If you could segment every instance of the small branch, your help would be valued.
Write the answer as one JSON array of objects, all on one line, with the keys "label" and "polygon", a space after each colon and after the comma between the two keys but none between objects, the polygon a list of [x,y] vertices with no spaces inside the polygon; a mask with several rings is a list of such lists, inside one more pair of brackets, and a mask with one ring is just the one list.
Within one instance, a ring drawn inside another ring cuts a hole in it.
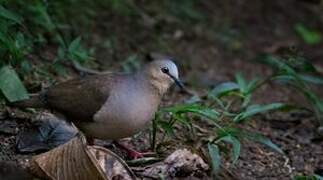
[{"label": "small branch", "polygon": [[73,69],[81,73],[93,75],[99,75],[111,73],[110,71],[103,71],[103,72],[92,69],[87,68],[82,66],[78,63],[74,61],[72,61],[72,64],[69,64]]}]

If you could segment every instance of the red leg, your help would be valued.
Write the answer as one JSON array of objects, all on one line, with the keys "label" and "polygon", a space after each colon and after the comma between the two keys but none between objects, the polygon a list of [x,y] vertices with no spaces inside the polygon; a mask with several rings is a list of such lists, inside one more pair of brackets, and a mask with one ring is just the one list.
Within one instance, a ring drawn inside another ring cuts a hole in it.
[{"label": "red leg", "polygon": [[124,150],[131,159],[135,159],[142,158],[144,157],[145,153],[142,153],[135,150],[124,145],[124,144],[117,142],[119,141],[114,141],[113,143],[119,148]]}]

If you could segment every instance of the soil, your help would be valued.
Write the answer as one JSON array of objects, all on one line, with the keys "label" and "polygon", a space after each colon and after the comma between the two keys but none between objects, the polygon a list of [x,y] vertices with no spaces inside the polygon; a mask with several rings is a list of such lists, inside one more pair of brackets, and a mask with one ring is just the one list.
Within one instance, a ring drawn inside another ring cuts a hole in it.
[{"label": "soil", "polygon": [[[87,45],[96,47],[95,57],[100,70],[122,70],[122,65],[130,55],[137,55],[139,62],[144,63],[145,53],[156,52],[172,56],[179,65],[181,77],[189,88],[201,94],[218,83],[234,79],[234,75],[239,72],[249,79],[256,77],[263,77],[271,73],[271,69],[253,60],[261,53],[278,53],[280,49],[292,46],[296,47],[319,69],[323,70],[323,43],[312,45],[305,44],[295,32],[294,26],[298,23],[302,23],[323,33],[323,6],[315,3],[315,1],[297,0],[272,1],[244,0],[212,1],[199,1],[195,7],[205,16],[203,20],[187,22],[162,14],[156,14],[157,3],[140,0],[136,6],[147,15],[153,23],[142,16],[127,16],[108,11],[102,11],[93,21],[90,38],[86,38]],[[258,116],[248,123],[243,125],[243,128],[260,133],[268,137],[282,149],[287,154],[284,156],[276,153],[264,146],[253,142],[243,142],[241,156],[236,164],[224,163],[223,179],[241,179],[245,180],[260,179],[291,179],[297,175],[309,175],[322,172],[323,168],[323,141],[316,136],[317,122],[313,115],[305,112],[295,112],[291,113],[277,113]],[[258,91],[254,97],[254,101],[258,103],[285,102],[307,105],[303,97],[294,90],[275,84],[269,84]],[[16,132],[0,134],[1,143],[0,160],[15,160],[26,155],[16,155],[14,145]],[[188,96],[180,95],[176,89],[172,89],[163,102],[164,106],[180,103],[189,98]],[[137,149],[148,149],[147,133],[143,133],[132,141],[133,146],[141,144]],[[189,146],[178,139],[170,145],[169,149],[177,149]],[[314,87],[315,91],[323,98],[322,87]],[[106,48],[107,42],[111,42],[113,38],[113,47]],[[18,120],[19,131],[25,125]],[[89,33],[84,30],[80,29],[80,33]]]}]

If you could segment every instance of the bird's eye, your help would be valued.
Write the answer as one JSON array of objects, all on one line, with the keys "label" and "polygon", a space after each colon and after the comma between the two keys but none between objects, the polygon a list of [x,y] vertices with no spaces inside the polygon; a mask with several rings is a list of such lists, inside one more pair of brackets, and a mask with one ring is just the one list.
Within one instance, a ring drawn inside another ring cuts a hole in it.
[{"label": "bird's eye", "polygon": [[163,73],[169,73],[169,69],[166,67],[162,67],[161,70]]}]

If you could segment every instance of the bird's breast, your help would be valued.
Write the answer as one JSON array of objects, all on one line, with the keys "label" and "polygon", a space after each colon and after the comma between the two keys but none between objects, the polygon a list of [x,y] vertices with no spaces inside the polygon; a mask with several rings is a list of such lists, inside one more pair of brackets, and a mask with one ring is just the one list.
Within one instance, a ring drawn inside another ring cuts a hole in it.
[{"label": "bird's breast", "polygon": [[146,93],[138,92],[131,94],[135,92],[128,92],[120,93],[121,92],[111,95],[107,101],[100,110],[94,117],[96,123],[98,123],[96,128],[94,128],[97,132],[100,128],[102,132],[98,133],[98,138],[111,139],[117,139],[121,138],[128,137],[136,133],[145,128],[146,125],[153,117],[158,108],[159,103],[159,99]]},{"label": "bird's breast", "polygon": [[130,122],[135,123],[139,123],[151,119],[157,109],[159,103],[152,97],[146,94],[137,93],[133,95],[131,95],[125,94],[116,96],[114,100],[112,99],[111,98],[111,102],[115,103],[113,107],[110,112],[111,117],[118,119],[118,121],[125,121],[128,123]]}]

